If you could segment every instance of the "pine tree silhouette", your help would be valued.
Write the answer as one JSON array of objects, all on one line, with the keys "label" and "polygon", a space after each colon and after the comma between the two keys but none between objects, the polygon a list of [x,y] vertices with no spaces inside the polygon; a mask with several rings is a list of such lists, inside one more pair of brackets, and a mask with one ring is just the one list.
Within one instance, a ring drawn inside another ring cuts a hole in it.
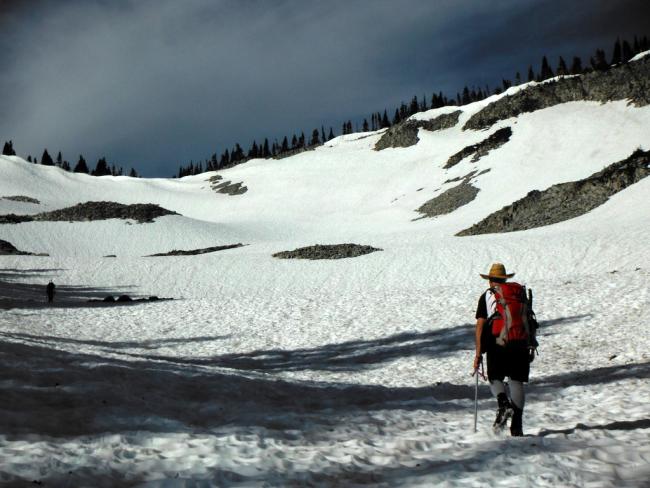
[{"label": "pine tree silhouette", "polygon": [[541,67],[540,78],[541,76],[540,81],[548,79],[554,77],[554,75],[552,69],[551,69],[546,56],[543,56]]},{"label": "pine tree silhouette", "polygon": [[16,154],[14,149],[12,140],[9,141],[4,143],[3,152],[2,150],[2,155],[11,156],[15,156]]},{"label": "pine tree silhouette", "polygon": [[47,149],[45,149],[42,156],[41,160],[41,164],[43,165],[50,166],[54,166],[54,162],[48,152]]},{"label": "pine tree silhouette", "polygon": [[528,69],[528,75],[527,73],[528,78],[528,82],[534,81],[536,78],[531,64]]},{"label": "pine tree silhouette", "polygon": [[83,173],[88,174],[89,172],[86,162],[82,155],[80,155],[77,163],[73,171],[76,173]]},{"label": "pine tree silhouette", "polygon": [[95,168],[91,173],[91,175],[96,176],[101,176],[109,175],[113,174],[105,158],[103,157],[98,160],[98,161]]},{"label": "pine tree silhouette", "polygon": [[634,55],[631,47],[627,40],[624,40],[622,46],[622,61],[624,62],[628,62]]},{"label": "pine tree silhouette", "polygon": [[614,45],[612,57],[610,65],[614,65],[619,64],[622,62],[622,50],[621,43],[619,38],[618,37]]},{"label": "pine tree silhouette", "polygon": [[590,63],[593,69],[597,71],[604,71],[608,69],[609,65],[607,64],[605,52],[601,49],[597,49],[594,57],[590,58]]},{"label": "pine tree silhouette", "polygon": [[577,75],[582,73],[583,71],[582,62],[580,57],[576,56],[573,59],[572,63],[571,72],[572,75]]}]

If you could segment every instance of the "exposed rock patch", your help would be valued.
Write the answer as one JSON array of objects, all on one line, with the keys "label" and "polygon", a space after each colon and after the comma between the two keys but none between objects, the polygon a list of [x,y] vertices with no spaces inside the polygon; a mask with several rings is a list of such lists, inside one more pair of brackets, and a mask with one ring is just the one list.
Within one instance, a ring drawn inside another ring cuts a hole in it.
[{"label": "exposed rock patch", "polygon": [[231,181],[220,181],[224,178],[220,175],[214,175],[206,181],[210,182],[212,190],[218,193],[227,194],[232,196],[236,195],[240,195],[247,192],[249,189],[240,182],[236,183],[232,183]]},{"label": "exposed rock patch", "polygon": [[200,254],[210,253],[223,250],[236,248],[245,246],[241,242],[236,244],[219,246],[212,247],[193,250],[173,250],[169,252],[165,253],[159,253],[146,256],[145,257],[175,256],[199,255]]},{"label": "exposed rock patch", "polygon": [[448,114],[443,114],[431,120],[415,120],[409,119],[391,127],[382,135],[375,145],[374,149],[379,151],[391,147],[409,147],[414,145],[419,141],[418,132],[420,128],[431,131],[435,131],[454,127],[458,122],[461,111],[456,111]]},{"label": "exposed rock patch", "polygon": [[0,224],[16,223],[34,221],[90,221],[112,219],[126,219],[135,220],[141,223],[148,223],[153,222],[155,218],[166,215],[178,215],[177,213],[166,209],[154,204],[134,204],[128,205],[112,202],[101,201],[99,202],[87,202],[78,204],[74,206],[49,212],[45,212],[33,215],[18,215],[12,214],[0,215]]},{"label": "exposed rock patch", "polygon": [[24,222],[29,222],[35,220],[33,215],[26,215],[8,214],[0,215],[0,224],[16,224]]},{"label": "exposed rock patch", "polygon": [[146,302],[163,301],[173,300],[173,298],[160,298],[156,296],[150,296],[147,298],[133,298],[128,295],[121,295],[117,298],[111,295],[108,295],[102,299],[92,299],[87,301],[90,303],[119,304],[130,304]]},{"label": "exposed rock patch", "polygon": [[475,225],[458,233],[458,236],[508,232],[530,229],[560,222],[583,215],[606,202],[609,197],[644,178],[650,174],[650,151],[637,150],[629,158],[613,164],[583,180],[555,185],[544,191],[532,191],[525,197],[494,213]]},{"label": "exposed rock patch", "polygon": [[446,191],[425,203],[415,211],[424,214],[424,217],[433,217],[450,213],[474,200],[479,192],[479,189],[470,184],[468,178],[460,184]]},{"label": "exposed rock patch", "polygon": [[41,253],[39,254],[21,251],[19,250],[8,241],[0,240],[0,255],[18,255],[41,256],[48,256],[47,254]]},{"label": "exposed rock patch", "polygon": [[603,72],[597,71],[578,76],[563,78],[553,82],[547,82],[526,88],[513,95],[504,97],[490,104],[469,119],[462,129],[480,130],[491,127],[495,123],[521,114],[546,108],[562,103],[578,101],[591,101],[604,102],[629,99],[635,106],[644,106],[650,104],[650,56],[637,61],[626,63]]},{"label": "exposed rock patch", "polygon": [[273,257],[284,259],[307,259],[311,260],[326,259],[338,259],[356,257],[378,251],[383,250],[369,246],[347,243],[346,244],[326,245],[317,245],[300,248],[290,251],[285,251],[273,254]]},{"label": "exposed rock patch", "polygon": [[492,169],[488,168],[477,173],[477,169],[472,171],[466,175],[461,177],[457,177],[450,179],[447,180],[443,183],[450,183],[459,181],[463,180],[467,181],[471,180],[474,176],[480,176],[487,173],[491,171],[491,170]]},{"label": "exposed rock patch", "polygon": [[219,193],[231,195],[231,196],[245,194],[249,189],[240,182],[236,183],[232,183],[231,181],[226,181],[213,187],[213,191],[214,190]]},{"label": "exposed rock patch", "polygon": [[484,140],[476,144],[468,146],[450,157],[444,167],[446,169],[453,167],[466,157],[473,155],[471,162],[476,162],[482,157],[487,155],[490,151],[498,148],[508,142],[512,134],[512,131],[510,127],[506,127],[496,131],[496,132]]},{"label": "exposed rock patch", "polygon": [[36,204],[40,204],[40,201],[34,198],[29,197],[25,196],[18,195],[16,196],[6,196],[2,197],[2,199],[19,202],[31,203]]}]

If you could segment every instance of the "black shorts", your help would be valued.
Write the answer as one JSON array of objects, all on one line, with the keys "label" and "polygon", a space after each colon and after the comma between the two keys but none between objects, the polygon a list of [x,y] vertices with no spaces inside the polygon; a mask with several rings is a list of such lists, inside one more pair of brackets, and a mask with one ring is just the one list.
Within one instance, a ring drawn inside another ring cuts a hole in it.
[{"label": "black shorts", "polygon": [[528,382],[530,369],[529,353],[526,345],[513,344],[509,344],[504,347],[495,345],[487,352],[487,365],[488,379],[491,381],[497,380],[502,381],[507,377],[514,381]]}]

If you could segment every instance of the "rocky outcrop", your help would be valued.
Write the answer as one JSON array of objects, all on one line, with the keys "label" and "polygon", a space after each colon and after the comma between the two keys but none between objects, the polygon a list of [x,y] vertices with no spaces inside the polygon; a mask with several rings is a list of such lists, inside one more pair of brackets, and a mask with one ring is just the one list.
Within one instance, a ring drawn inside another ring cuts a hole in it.
[{"label": "rocky outcrop", "polygon": [[29,254],[21,251],[20,251],[14,246],[10,243],[8,241],[0,240],[0,255],[24,255]]},{"label": "rocky outcrop", "polygon": [[462,183],[448,190],[428,201],[415,211],[424,214],[424,217],[433,217],[450,213],[474,200],[479,192],[479,189],[470,184],[468,178]]},{"label": "rocky outcrop", "polygon": [[98,202],[87,202],[78,204],[74,206],[49,212],[45,212],[33,215],[18,215],[12,214],[0,215],[0,224],[11,224],[33,221],[90,221],[112,219],[124,219],[135,220],[141,223],[152,223],[155,218],[167,215],[178,215],[177,213],[163,208],[155,204],[134,204],[128,205],[112,202],[102,201]]},{"label": "rocky outcrop", "polygon": [[16,224],[26,222],[30,222],[35,220],[33,215],[26,215],[8,214],[0,215],[0,224]]},{"label": "rocky outcrop", "polygon": [[498,130],[487,138],[479,143],[465,147],[460,151],[450,157],[444,167],[446,169],[453,167],[465,158],[473,155],[471,162],[476,162],[482,157],[487,155],[490,151],[498,148],[508,142],[513,132],[509,126]]},{"label": "rocky outcrop", "polygon": [[290,251],[285,251],[273,254],[273,257],[284,259],[307,259],[311,260],[328,259],[338,259],[356,257],[378,251],[383,250],[369,246],[347,243],[346,244],[326,245],[317,245],[300,248]]},{"label": "rocky outcrop", "polygon": [[476,169],[472,171],[466,175],[461,177],[457,177],[450,179],[447,180],[443,183],[450,183],[463,180],[469,181],[470,180],[475,176],[477,177],[487,173],[491,171],[491,168],[487,168],[478,173]]},{"label": "rocky outcrop", "polygon": [[517,116],[523,113],[531,112],[567,102],[582,101],[604,102],[629,99],[635,106],[644,106],[650,104],[650,57],[646,56],[640,60],[613,67],[606,71],[596,71],[578,76],[560,78],[556,81],[546,82],[528,87],[512,95],[504,97],[490,104],[470,118],[462,129],[479,130],[488,128],[498,121]]},{"label": "rocky outcrop", "polygon": [[0,240],[0,255],[17,255],[40,256],[48,256],[47,254],[41,253],[39,254],[21,251],[19,250],[8,241]]},{"label": "rocky outcrop", "polygon": [[219,246],[212,247],[193,250],[173,250],[169,252],[165,253],[159,253],[146,256],[145,257],[175,256],[196,255],[215,252],[218,251],[236,248],[244,246],[241,242],[236,244]]},{"label": "rocky outcrop", "polygon": [[247,192],[249,189],[240,182],[236,183],[232,183],[231,181],[220,181],[224,178],[220,175],[214,175],[206,181],[210,182],[212,190],[218,193],[227,194],[232,196],[236,195],[240,195]]},{"label": "rocky outcrop", "polygon": [[34,198],[29,197],[25,196],[18,195],[16,196],[6,196],[2,197],[2,199],[19,202],[38,204],[40,204],[40,201]]},{"label": "rocky outcrop", "polygon": [[435,131],[454,127],[458,122],[461,111],[456,111],[448,114],[443,114],[431,120],[415,120],[409,119],[393,126],[386,131],[376,143],[374,149],[379,151],[391,147],[409,147],[414,145],[419,141],[418,134],[420,128],[431,131]]},{"label": "rocky outcrop", "polygon": [[556,223],[580,216],[603,204],[614,194],[650,175],[650,151],[637,150],[629,158],[613,164],[583,180],[555,185],[543,191],[532,191],[525,197],[494,213],[475,225],[458,233],[458,236],[508,232],[530,229]]},{"label": "rocky outcrop", "polygon": [[147,298],[133,298],[128,295],[120,295],[117,299],[112,295],[108,295],[101,299],[91,299],[87,301],[88,303],[103,304],[136,304],[146,302],[166,301],[173,300],[173,298],[160,298],[156,296],[150,296]]}]

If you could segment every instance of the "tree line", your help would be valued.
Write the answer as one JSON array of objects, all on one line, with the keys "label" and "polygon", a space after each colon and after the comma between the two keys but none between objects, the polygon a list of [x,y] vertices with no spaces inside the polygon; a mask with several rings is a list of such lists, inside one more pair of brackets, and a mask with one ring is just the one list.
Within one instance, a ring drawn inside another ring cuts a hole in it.
[{"label": "tree line", "polygon": [[[515,72],[514,81],[504,77],[499,86],[492,89],[488,86],[470,88],[466,86],[451,99],[441,92],[435,92],[429,97],[413,96],[409,104],[403,102],[394,111],[391,118],[387,109],[375,112],[355,125],[349,119],[342,124],[341,135],[380,130],[398,124],[416,113],[451,105],[459,106],[482,100],[494,94],[499,94],[512,86],[533,81],[540,82],[557,76],[578,75],[594,71],[604,71],[615,65],[627,62],[638,53],[650,50],[650,42],[646,36],[640,39],[635,35],[633,42],[617,39],[614,44],[609,61],[604,50],[598,48],[585,65],[579,56],[573,56],[569,64],[561,55],[554,70],[549,62],[547,56],[543,56],[538,71],[529,64],[525,80],[520,72]],[[269,148],[268,139],[264,139],[264,148],[263,152],[254,140],[247,152],[243,151],[239,142],[230,150],[226,149],[218,158],[216,153],[204,161],[180,166],[177,177],[199,174],[205,171],[221,170],[255,158],[281,157],[312,148],[326,142],[335,137],[331,126],[327,137],[322,129],[313,129],[311,139],[306,139],[303,131],[299,137],[293,135],[290,146],[286,135],[280,144],[276,139]]]},{"label": "tree line", "polygon": [[[103,176],[107,175],[116,176],[121,176],[125,174],[124,169],[120,166],[108,163],[105,157],[99,158],[93,170],[90,170],[88,165],[83,155],[80,155],[78,160],[74,167],[66,160],[63,159],[61,151],[59,151],[55,159],[52,158],[47,149],[45,149],[40,160],[40,164],[46,166],[55,166],[69,172],[88,174],[94,176]],[[4,143],[2,154],[12,156],[16,155],[12,140]],[[139,177],[137,171],[132,167],[127,175],[131,177]],[[39,164],[39,160],[28,155],[26,160],[31,163]]]},{"label": "tree line", "polygon": [[[354,125],[350,119],[342,123],[341,135],[380,130],[398,124],[416,113],[449,105],[463,105],[482,100],[494,94],[499,94],[512,86],[521,84],[526,80],[540,82],[556,76],[577,75],[595,71],[604,71],[615,65],[627,62],[637,54],[650,50],[650,42],[646,36],[639,39],[636,35],[632,41],[617,39],[612,49],[612,55],[608,60],[604,50],[598,48],[585,64],[579,56],[573,56],[569,64],[561,55],[554,69],[549,62],[547,56],[543,56],[538,71],[533,70],[533,65],[529,65],[525,78],[517,71],[513,80],[504,78],[498,87],[465,87],[453,97],[449,98],[440,91],[429,96],[413,96],[409,104],[402,102],[390,115],[387,109],[375,112]],[[185,165],[180,165],[178,172],[174,177],[180,177],[229,168],[252,159],[261,158],[266,159],[284,157],[319,146],[337,136],[331,126],[326,134],[325,127],[312,129],[309,138],[303,130],[299,135],[295,133],[290,137],[285,136],[281,140],[275,139],[271,142],[268,137],[253,141],[246,151],[238,142],[232,148],[224,150],[218,157],[216,152],[209,158],[197,162],[191,161]],[[42,165],[57,166],[67,171],[89,174],[96,176],[109,175],[117,176],[124,174],[122,167],[107,162],[104,156],[97,161],[94,169],[90,170],[85,160],[81,154],[74,168],[59,153],[54,161],[45,148],[40,161]],[[12,141],[5,143],[2,155],[16,155]],[[138,173],[132,167],[128,176],[137,177]],[[29,155],[27,161],[39,164],[38,160]]]}]

